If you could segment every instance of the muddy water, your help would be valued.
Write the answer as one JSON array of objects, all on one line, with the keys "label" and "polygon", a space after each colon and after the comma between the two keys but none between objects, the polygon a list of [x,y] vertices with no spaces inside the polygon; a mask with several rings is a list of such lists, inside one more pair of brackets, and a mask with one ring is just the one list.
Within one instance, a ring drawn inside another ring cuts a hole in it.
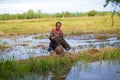
[{"label": "muddy water", "polygon": [[67,76],[66,80],[120,80],[120,63],[119,63],[115,61],[103,61],[102,63],[98,62],[88,63],[89,64],[85,63],[79,62],[75,65],[74,65]]},{"label": "muddy water", "polygon": [[[46,56],[49,55],[49,52],[47,51],[49,43],[50,42],[47,35],[49,34],[35,34],[37,35],[21,36],[22,35],[18,36],[4,37],[0,38],[0,45],[8,46],[10,47],[6,47],[4,50],[0,49],[0,59],[3,60],[18,59],[16,60],[21,59],[26,59],[30,57],[42,56]],[[70,51],[70,52],[75,53],[79,52],[80,50],[92,48],[97,48],[114,47],[119,47],[120,49],[120,39],[118,39],[115,37],[108,38],[102,39],[96,39],[94,34],[86,34],[88,35],[73,36],[69,36],[65,37],[65,40],[69,43],[72,48]]]},{"label": "muddy water", "polygon": [[72,47],[71,51],[74,53],[76,53],[80,51],[81,50],[83,50],[93,48],[100,48],[115,47],[120,48],[120,39],[118,39],[115,37],[108,38],[104,39],[96,39],[94,34],[90,34],[88,35],[74,36],[70,36],[66,38],[67,42],[70,43],[70,44]]}]

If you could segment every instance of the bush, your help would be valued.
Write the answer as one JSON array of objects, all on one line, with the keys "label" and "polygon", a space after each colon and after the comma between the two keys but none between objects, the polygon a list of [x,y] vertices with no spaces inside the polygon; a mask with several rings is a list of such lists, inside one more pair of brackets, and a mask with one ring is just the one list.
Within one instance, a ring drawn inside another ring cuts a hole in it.
[{"label": "bush", "polygon": [[88,12],[88,16],[94,16],[98,13],[97,12],[93,10]]}]

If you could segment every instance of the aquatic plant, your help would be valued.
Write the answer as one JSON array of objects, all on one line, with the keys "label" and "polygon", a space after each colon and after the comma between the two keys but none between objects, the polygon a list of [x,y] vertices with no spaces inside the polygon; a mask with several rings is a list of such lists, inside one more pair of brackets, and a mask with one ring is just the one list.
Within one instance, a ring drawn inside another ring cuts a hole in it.
[{"label": "aquatic plant", "polygon": [[3,52],[6,48],[10,48],[11,47],[7,42],[0,40],[0,48]]},{"label": "aquatic plant", "polygon": [[16,61],[17,60],[6,61],[0,62],[0,79],[3,80],[17,80],[25,75],[30,74],[40,74],[42,76],[47,75],[51,75],[53,76],[53,80],[56,80],[58,78],[62,79],[59,77],[64,76],[65,78],[65,76],[68,72],[73,64],[74,64],[78,61],[85,62],[100,61],[105,60],[116,60],[120,61],[120,56],[119,58],[120,54],[120,48],[107,48],[105,49],[94,49],[86,50],[82,51],[77,54],[75,54],[67,53],[62,56],[47,56],[35,57],[37,58],[33,57],[32,57],[29,59],[24,60],[20,60]]}]

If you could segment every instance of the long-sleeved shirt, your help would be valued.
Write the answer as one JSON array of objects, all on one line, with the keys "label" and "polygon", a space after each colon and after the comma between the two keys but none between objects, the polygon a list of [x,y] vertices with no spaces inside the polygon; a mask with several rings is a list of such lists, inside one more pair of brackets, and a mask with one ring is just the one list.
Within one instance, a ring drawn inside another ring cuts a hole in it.
[{"label": "long-sleeved shirt", "polygon": [[[56,30],[56,28],[52,30],[49,35],[50,43],[50,45],[48,46],[56,48],[55,47],[59,44],[55,41],[58,40],[60,40],[58,39],[63,38],[63,31],[61,30],[57,31],[59,30]],[[55,39],[51,39],[51,37],[55,37],[53,36],[57,37]]]}]

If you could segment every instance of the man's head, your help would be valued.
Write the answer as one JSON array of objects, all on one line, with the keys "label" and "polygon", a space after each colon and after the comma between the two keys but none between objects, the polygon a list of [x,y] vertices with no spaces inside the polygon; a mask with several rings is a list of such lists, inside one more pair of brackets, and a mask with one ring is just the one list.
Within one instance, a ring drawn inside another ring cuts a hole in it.
[{"label": "man's head", "polygon": [[58,21],[57,23],[56,21],[56,29],[59,30],[61,29],[62,23]]}]

